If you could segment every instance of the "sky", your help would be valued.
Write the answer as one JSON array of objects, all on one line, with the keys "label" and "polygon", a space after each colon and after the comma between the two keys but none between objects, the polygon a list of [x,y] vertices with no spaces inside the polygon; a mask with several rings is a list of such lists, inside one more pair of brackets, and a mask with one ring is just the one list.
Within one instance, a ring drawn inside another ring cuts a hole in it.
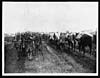
[{"label": "sky", "polygon": [[2,27],[5,33],[9,33],[22,32],[26,31],[41,32],[62,32],[69,30],[70,31],[74,31],[91,30],[96,30],[94,29],[98,28],[98,2],[3,2],[2,13],[2,21],[3,19]]}]

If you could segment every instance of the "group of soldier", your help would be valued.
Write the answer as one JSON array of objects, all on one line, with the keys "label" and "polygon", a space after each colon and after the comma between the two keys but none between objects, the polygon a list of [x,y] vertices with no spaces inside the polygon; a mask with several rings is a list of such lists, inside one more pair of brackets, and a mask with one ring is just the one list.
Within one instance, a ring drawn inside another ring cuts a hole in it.
[{"label": "group of soldier", "polygon": [[[31,55],[33,56],[37,56],[40,50],[41,53],[42,48],[43,40],[48,43],[52,44],[52,45],[54,44],[55,45],[57,49],[61,49],[61,50],[65,48],[69,49],[70,50],[68,51],[73,50],[75,51],[76,43],[78,46],[80,52],[81,47],[83,50],[85,54],[85,47],[88,46],[89,46],[91,52],[92,46],[92,37],[86,34],[81,35],[81,37],[79,38],[76,37],[80,34],[78,33],[73,34],[59,33],[61,34],[57,33],[53,33],[52,36],[49,32],[49,34],[45,33],[41,34],[42,33],[32,33],[26,32],[24,33],[18,33],[14,36],[13,43],[14,41],[14,46],[16,49],[18,53],[18,59],[21,59],[23,57],[27,57]],[[96,41],[96,36],[95,38],[95,43]]]},{"label": "group of soldier", "polygon": [[35,35],[28,33],[24,33],[22,34],[16,34],[13,41],[14,41],[14,45],[18,53],[18,60],[19,60],[24,57],[27,57],[31,55],[32,56],[36,56],[39,50],[40,52],[41,48],[42,42],[40,34],[35,34]]}]

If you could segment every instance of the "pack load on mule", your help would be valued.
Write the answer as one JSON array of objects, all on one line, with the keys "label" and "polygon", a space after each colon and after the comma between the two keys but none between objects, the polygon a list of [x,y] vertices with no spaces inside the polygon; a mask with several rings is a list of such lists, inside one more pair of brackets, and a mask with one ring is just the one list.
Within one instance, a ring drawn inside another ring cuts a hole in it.
[{"label": "pack load on mule", "polygon": [[81,52],[82,51],[84,55],[87,51],[88,52],[91,54],[92,52],[92,48],[93,50],[92,45],[94,45],[95,47],[96,43],[96,34],[92,34],[87,32],[82,33],[84,32],[67,32],[69,33],[60,32],[60,35],[57,35],[57,33],[53,33],[53,32],[48,35],[50,35],[49,40],[49,42],[50,44],[55,46],[54,49],[56,46],[56,49],[59,49],[63,51],[65,49],[68,51],[76,52],[77,51]]}]

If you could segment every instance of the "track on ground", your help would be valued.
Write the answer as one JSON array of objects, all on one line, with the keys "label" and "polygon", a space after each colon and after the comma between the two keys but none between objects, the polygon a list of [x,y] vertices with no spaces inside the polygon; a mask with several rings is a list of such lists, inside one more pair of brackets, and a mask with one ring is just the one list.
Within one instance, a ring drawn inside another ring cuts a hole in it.
[{"label": "track on ground", "polygon": [[[81,53],[77,52],[62,51],[55,49],[52,45],[48,45],[45,41],[42,41],[42,51],[38,52],[39,54],[37,56],[33,57],[33,59],[31,61],[26,58],[22,58],[22,60],[17,61],[17,52],[15,48],[13,47],[13,43],[6,44],[5,55],[5,73],[95,73],[96,71],[96,61],[95,57],[91,56],[91,57],[84,56],[84,58]],[[42,53],[44,54],[41,54]]]}]

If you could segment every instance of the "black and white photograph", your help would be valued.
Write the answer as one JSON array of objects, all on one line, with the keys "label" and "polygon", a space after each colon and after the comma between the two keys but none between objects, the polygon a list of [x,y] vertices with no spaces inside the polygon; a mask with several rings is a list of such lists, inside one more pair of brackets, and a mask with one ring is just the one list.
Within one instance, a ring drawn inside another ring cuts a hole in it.
[{"label": "black and white photograph", "polygon": [[18,76],[25,75],[23,76],[47,75],[68,76],[98,76],[98,2],[8,2],[4,1],[6,2],[2,2],[2,52],[2,75],[7,76]]}]

